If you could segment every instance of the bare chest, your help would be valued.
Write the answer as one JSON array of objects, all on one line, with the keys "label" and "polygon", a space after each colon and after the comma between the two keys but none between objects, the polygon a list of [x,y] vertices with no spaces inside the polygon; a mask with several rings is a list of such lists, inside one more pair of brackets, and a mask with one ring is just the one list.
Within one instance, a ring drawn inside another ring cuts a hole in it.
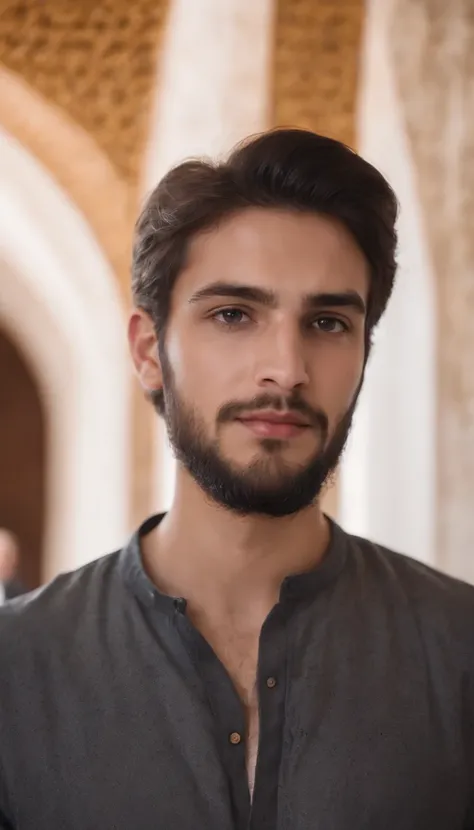
[{"label": "bare chest", "polygon": [[244,710],[246,727],[245,739],[247,770],[250,791],[253,792],[256,764],[258,752],[259,724],[257,681],[257,670],[259,635],[238,633],[234,630],[220,631],[218,638],[214,637],[213,648],[230,676],[241,701]]}]

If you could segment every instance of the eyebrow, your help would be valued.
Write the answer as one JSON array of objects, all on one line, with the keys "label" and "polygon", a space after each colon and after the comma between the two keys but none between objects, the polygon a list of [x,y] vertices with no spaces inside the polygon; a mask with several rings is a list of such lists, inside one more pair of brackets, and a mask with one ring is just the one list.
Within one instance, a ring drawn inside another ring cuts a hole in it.
[{"label": "eyebrow", "polygon": [[[273,309],[278,307],[278,298],[274,292],[257,287],[236,283],[214,282],[196,292],[190,299],[189,303],[197,303],[205,299],[216,298],[240,299],[256,303]],[[303,305],[306,310],[315,310],[323,308],[350,308],[364,317],[367,311],[366,304],[358,292],[350,290],[343,292],[323,292],[305,295],[303,299]]]},{"label": "eyebrow", "polygon": [[358,292],[352,290],[344,292],[323,293],[308,295],[304,301],[305,306],[311,308],[332,307],[330,308],[343,307],[350,308],[364,317],[367,312],[367,308],[365,302]]}]

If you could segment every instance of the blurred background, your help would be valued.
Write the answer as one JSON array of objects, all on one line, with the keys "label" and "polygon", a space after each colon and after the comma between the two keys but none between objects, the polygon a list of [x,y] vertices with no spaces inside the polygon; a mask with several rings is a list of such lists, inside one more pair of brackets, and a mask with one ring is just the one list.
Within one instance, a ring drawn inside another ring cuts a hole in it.
[{"label": "blurred background", "polygon": [[395,188],[401,203],[398,283],[387,315],[378,331],[352,438],[337,480],[325,497],[325,508],[345,527],[474,583],[474,5],[468,0],[205,0],[0,0],[0,527],[14,533],[20,549],[19,579],[30,588],[120,546],[142,518],[169,505],[175,473],[161,425],[133,378],[125,340],[129,293],[129,263],[133,223],[144,197],[172,163],[194,154],[223,154],[242,137],[276,125],[307,127],[348,143],[382,170]]}]

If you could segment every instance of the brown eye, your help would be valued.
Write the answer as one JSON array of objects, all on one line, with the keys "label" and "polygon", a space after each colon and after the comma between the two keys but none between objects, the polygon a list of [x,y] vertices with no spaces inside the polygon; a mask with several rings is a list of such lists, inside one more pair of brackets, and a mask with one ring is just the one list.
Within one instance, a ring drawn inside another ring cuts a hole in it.
[{"label": "brown eye", "polygon": [[227,308],[219,311],[214,315],[214,319],[219,320],[217,321],[229,326],[232,325],[238,325],[248,320],[248,315],[240,309],[236,308]]},{"label": "brown eye", "polygon": [[337,318],[328,316],[323,317],[319,317],[314,321],[313,326],[322,332],[331,334],[333,333],[337,334],[348,330],[347,325]]}]

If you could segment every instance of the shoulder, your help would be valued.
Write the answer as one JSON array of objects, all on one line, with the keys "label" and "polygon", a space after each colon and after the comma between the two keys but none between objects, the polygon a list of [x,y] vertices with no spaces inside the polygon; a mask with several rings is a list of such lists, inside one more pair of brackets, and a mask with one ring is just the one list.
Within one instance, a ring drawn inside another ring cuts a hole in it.
[{"label": "shoulder", "polygon": [[432,566],[426,564],[383,546],[357,536],[346,534],[352,553],[373,576],[406,586],[410,591],[421,594],[451,597],[465,597],[468,602],[474,602],[474,586],[447,574]]},{"label": "shoulder", "polygon": [[101,558],[73,572],[60,575],[45,586],[10,601],[0,608],[0,675],[2,664],[9,663],[9,658],[18,664],[23,655],[33,655],[51,648],[56,644],[62,644],[67,648],[84,626],[98,619],[98,609],[104,610],[108,603],[108,597],[114,585],[121,585],[118,570],[120,550]]},{"label": "shoulder", "polygon": [[23,594],[27,593],[26,589],[23,586],[18,580],[14,579],[9,581],[4,584],[4,588],[5,594],[6,599],[12,599]]},{"label": "shoulder", "polygon": [[349,549],[349,559],[357,579],[369,588],[371,595],[375,592],[388,604],[393,608],[403,609],[417,618],[420,627],[434,631],[447,632],[459,643],[468,640],[474,656],[474,586],[440,571],[435,568],[365,539],[347,534]]}]

